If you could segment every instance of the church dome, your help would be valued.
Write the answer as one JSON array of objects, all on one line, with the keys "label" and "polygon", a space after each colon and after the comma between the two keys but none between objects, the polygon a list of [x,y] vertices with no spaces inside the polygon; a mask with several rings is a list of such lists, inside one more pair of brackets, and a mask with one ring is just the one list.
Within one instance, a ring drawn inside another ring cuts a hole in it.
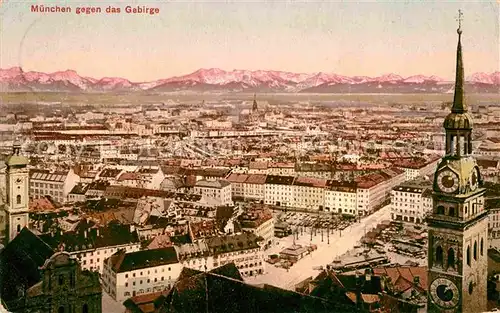
[{"label": "church dome", "polygon": [[472,129],[473,125],[473,121],[472,118],[469,113],[465,112],[461,113],[457,113],[451,112],[446,118],[443,125],[445,129]]},{"label": "church dome", "polygon": [[27,157],[19,155],[11,155],[6,159],[5,164],[10,167],[17,167],[24,166],[28,165],[29,161]]}]

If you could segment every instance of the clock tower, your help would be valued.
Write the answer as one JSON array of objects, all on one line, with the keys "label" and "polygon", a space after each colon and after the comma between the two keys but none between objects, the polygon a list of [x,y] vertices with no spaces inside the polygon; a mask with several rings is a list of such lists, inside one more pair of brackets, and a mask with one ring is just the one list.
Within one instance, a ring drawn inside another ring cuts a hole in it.
[{"label": "clock tower", "polygon": [[483,181],[476,161],[472,156],[472,137],[473,121],[466,104],[464,92],[464,73],[461,40],[461,11],[459,11],[459,21],[455,88],[453,106],[444,123],[446,138],[446,153],[437,167],[433,187],[433,212],[428,218],[428,312],[486,312],[487,292],[487,270],[488,228],[487,213],[484,208],[484,194]]},{"label": "clock tower", "polygon": [[28,163],[28,159],[20,154],[20,144],[14,143],[13,152],[5,161],[6,167],[6,203],[4,207],[5,213],[5,220],[6,224],[5,231],[5,244],[6,244],[13,240],[24,227],[28,227],[29,221],[28,204],[29,206],[29,171],[27,167]]}]

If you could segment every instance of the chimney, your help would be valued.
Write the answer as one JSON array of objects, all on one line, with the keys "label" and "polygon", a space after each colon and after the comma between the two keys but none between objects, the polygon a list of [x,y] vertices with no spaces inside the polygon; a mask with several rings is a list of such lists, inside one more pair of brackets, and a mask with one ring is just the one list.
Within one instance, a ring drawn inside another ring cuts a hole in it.
[{"label": "chimney", "polygon": [[414,276],[413,281],[414,284],[418,286],[420,284],[420,280],[419,276]]},{"label": "chimney", "polygon": [[367,281],[371,281],[372,273],[372,272],[371,268],[367,268],[365,271],[365,280]]}]

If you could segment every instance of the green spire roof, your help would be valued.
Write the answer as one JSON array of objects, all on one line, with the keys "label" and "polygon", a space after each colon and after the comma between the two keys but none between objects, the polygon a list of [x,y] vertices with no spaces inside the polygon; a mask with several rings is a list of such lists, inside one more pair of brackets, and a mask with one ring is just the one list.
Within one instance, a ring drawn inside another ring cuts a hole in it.
[{"label": "green spire roof", "polygon": [[467,107],[465,99],[464,90],[464,70],[462,54],[461,36],[462,32],[460,25],[457,30],[458,36],[457,54],[456,61],[456,73],[455,86],[453,106],[451,111],[454,113],[462,113],[467,112]]}]

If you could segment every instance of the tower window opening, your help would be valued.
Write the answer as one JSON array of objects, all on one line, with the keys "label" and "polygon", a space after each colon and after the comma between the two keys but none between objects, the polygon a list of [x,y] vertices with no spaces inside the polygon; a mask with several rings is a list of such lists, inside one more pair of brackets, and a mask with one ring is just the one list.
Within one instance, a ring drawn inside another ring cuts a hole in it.
[{"label": "tower window opening", "polygon": [[480,245],[480,254],[482,257],[483,253],[484,247],[484,242],[483,238],[481,238]]},{"label": "tower window opening", "polygon": [[21,230],[21,225],[18,224],[16,228],[18,234]]},{"label": "tower window opening", "polygon": [[88,313],[88,305],[86,304],[84,304],[82,308],[82,313]]},{"label": "tower window opening", "polygon": [[469,146],[468,144],[468,140],[465,139],[469,136],[464,136],[463,139],[464,139],[463,142],[464,142],[463,147],[463,151],[464,155],[468,155],[469,153],[469,149],[468,151]]},{"label": "tower window opening", "polygon": [[454,250],[451,248],[449,248],[448,253],[448,267],[454,268],[455,266],[455,257]]},{"label": "tower window opening", "polygon": [[443,265],[443,250],[440,245],[436,249],[436,265]]},{"label": "tower window opening", "polygon": [[18,205],[21,204],[21,195],[17,195],[16,198],[16,202]]},{"label": "tower window opening", "polygon": [[58,280],[58,282],[60,286],[63,285],[63,275],[59,275]]},{"label": "tower window opening", "polygon": [[454,207],[450,207],[449,210],[449,216],[453,216],[451,217],[455,216],[455,208]]},{"label": "tower window opening", "polygon": [[444,206],[438,206],[437,209],[437,214],[443,214],[443,215],[445,214],[445,210]]},{"label": "tower window opening", "polygon": [[471,264],[471,259],[470,246],[468,246],[467,249],[466,257],[467,265],[470,266]]},{"label": "tower window opening", "polygon": [[58,313],[65,313],[65,308],[62,306],[60,306],[58,310]]},{"label": "tower window opening", "polygon": [[473,256],[474,260],[477,260],[477,241],[474,242]]}]

